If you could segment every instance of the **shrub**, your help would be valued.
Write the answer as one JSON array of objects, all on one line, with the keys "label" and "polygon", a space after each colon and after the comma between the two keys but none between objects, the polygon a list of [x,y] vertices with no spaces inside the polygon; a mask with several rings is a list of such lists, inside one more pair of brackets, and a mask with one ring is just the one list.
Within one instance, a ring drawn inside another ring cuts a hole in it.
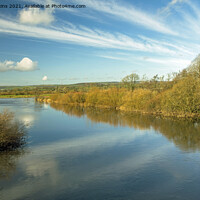
[{"label": "shrub", "polygon": [[132,92],[127,92],[123,99],[124,101],[124,105],[125,107],[131,109],[129,110],[145,111],[149,110],[149,108],[151,109],[152,100],[157,94],[157,92],[155,91],[151,92],[153,91],[146,89],[136,89]]},{"label": "shrub", "polygon": [[13,113],[9,112],[6,110],[5,110],[1,113],[0,114],[0,151],[13,150],[22,147],[25,143],[26,139],[26,135],[25,126],[21,123],[17,121],[14,120],[14,116]]}]

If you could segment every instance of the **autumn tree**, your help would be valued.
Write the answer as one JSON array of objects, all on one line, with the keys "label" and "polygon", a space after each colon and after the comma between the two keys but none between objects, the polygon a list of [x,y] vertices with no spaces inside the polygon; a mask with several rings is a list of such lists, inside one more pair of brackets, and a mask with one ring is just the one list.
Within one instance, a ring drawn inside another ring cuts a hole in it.
[{"label": "autumn tree", "polygon": [[130,89],[131,89],[132,92],[135,88],[135,86],[137,82],[139,79],[139,75],[135,73],[131,73],[133,74],[128,75],[122,79],[123,84]]}]

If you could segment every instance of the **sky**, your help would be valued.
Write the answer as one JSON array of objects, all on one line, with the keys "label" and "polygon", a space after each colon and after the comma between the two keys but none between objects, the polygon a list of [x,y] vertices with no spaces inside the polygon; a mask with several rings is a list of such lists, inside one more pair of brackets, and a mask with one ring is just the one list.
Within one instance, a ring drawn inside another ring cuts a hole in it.
[{"label": "sky", "polygon": [[[0,85],[26,85],[49,84],[69,84],[85,82],[94,82],[121,81],[122,78],[132,73],[137,73],[141,77],[145,74],[149,79],[157,74],[161,76],[170,73],[179,71],[187,67],[190,63],[200,52],[200,2],[196,0],[87,0],[27,0],[0,0]],[[40,5],[40,8],[34,8],[30,6],[35,5]],[[66,5],[74,6],[79,8],[66,7]],[[14,8],[18,5],[22,8]],[[52,5],[58,6],[53,8]],[[43,4],[45,8],[41,8]]]}]

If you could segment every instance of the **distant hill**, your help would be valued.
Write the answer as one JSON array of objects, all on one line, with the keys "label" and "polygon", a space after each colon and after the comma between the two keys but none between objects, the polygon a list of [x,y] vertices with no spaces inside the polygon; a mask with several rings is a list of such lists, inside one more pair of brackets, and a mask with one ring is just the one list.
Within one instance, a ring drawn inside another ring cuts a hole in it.
[{"label": "distant hill", "polygon": [[105,87],[116,86],[120,84],[120,82],[86,82],[88,83],[83,83],[67,84],[61,85],[57,84],[41,85],[37,85],[21,86],[0,86],[0,90],[7,90],[20,89],[18,90],[26,88],[27,89],[44,88],[49,89],[51,89],[49,88],[54,89],[58,87],[76,88],[83,87]]}]

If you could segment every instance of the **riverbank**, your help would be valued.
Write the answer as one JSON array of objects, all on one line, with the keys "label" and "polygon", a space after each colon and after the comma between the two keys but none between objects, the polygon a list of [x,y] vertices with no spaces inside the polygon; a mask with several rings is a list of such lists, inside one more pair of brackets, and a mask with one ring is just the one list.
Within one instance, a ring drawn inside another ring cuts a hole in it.
[{"label": "riverbank", "polygon": [[[109,91],[106,95],[105,90],[98,91],[98,95],[90,94],[91,92],[86,93],[74,92],[69,93],[65,94],[56,94],[44,97],[40,97],[36,98],[36,101],[41,102],[48,103],[52,103],[61,105],[65,105],[85,107],[104,109],[111,109],[118,110],[125,113],[133,113],[150,114],[156,116],[167,118],[188,119],[196,121],[200,119],[200,113],[196,113],[180,111],[176,111],[162,110],[160,104],[154,100],[156,96],[152,96],[150,91],[146,91],[146,101],[145,98],[138,95],[138,93],[141,93],[141,89],[137,90],[133,94],[128,91],[123,92],[117,89],[108,89],[113,90],[121,94],[116,94],[114,99],[111,98],[115,95],[109,97],[107,94],[112,91]],[[93,99],[92,102],[89,99],[89,97]],[[99,100],[103,97],[103,101]],[[135,100],[137,96],[138,100]]]},{"label": "riverbank", "polygon": [[[13,98],[36,98],[36,95],[29,95],[23,94],[25,95],[0,95],[0,99]],[[45,98],[49,96],[51,94],[41,94],[40,97],[45,97]]]},{"label": "riverbank", "polygon": [[33,98],[36,96],[34,95],[0,95],[0,99],[11,98]]}]

